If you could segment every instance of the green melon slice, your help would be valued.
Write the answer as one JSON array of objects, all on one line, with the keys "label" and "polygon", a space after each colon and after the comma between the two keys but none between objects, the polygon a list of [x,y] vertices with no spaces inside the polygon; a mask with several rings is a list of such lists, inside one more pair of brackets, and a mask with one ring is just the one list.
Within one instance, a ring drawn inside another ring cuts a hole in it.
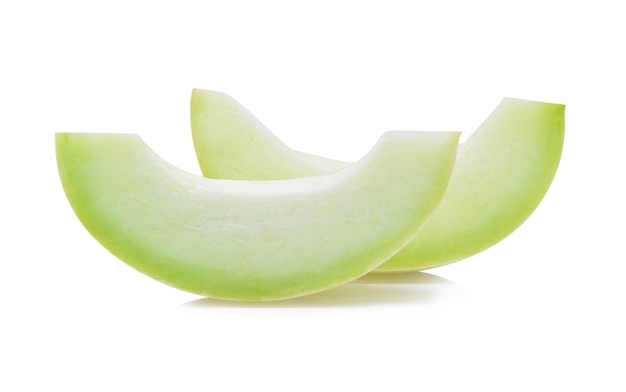
[{"label": "green melon slice", "polygon": [[[397,272],[430,269],[466,258],[484,250],[505,238],[524,222],[536,208],[548,190],[557,169],[563,145],[564,131],[564,105],[505,98],[481,126],[459,148],[457,160],[449,186],[440,204],[427,223],[407,246],[374,272]],[[191,120],[194,144],[203,176],[215,178],[250,179],[282,179],[314,175],[330,172],[346,166],[346,162],[339,162],[294,151],[279,140],[245,108],[225,93],[194,89],[191,102]]]},{"label": "green melon slice", "polygon": [[384,135],[370,152],[356,164],[326,175],[275,181],[248,181],[209,179],[188,173],[169,164],[151,150],[136,134],[56,134],[57,163],[62,184],[75,213],[86,228],[103,246],[132,267],[164,283],[196,294],[232,300],[274,300],[304,295],[336,286],[362,276],[388,259],[408,242],[436,207],[447,185],[454,164],[459,133],[391,132]]}]

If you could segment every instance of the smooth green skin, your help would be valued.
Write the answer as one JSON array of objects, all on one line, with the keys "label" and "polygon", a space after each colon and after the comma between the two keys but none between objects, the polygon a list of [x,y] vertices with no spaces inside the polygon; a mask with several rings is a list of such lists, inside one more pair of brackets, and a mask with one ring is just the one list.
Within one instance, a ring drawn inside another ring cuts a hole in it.
[{"label": "smooth green skin", "polygon": [[185,172],[169,164],[152,151],[137,135],[117,134],[56,134],[56,144],[58,168],[65,192],[76,214],[87,229],[101,244],[126,263],[149,276],[172,286],[197,294],[224,299],[253,301],[282,299],[317,292],[358,278],[384,262],[407,243],[436,207],[449,181],[457,150],[459,133],[391,132],[383,136],[369,154],[357,163],[332,173],[318,176],[276,181],[249,181],[209,179]]},{"label": "smooth green skin", "polygon": [[[410,243],[387,262],[376,269],[375,272],[397,272],[429,269],[457,261],[481,252],[505,238],[523,223],[537,207],[547,191],[556,172],[562,151],[564,134],[564,105],[505,98],[481,126],[459,147],[456,165],[447,190],[439,205],[427,223]],[[191,121],[194,143],[203,176],[215,178],[252,179],[277,179],[320,174],[345,167],[347,163],[334,161],[294,151],[279,140],[248,111],[234,99],[224,93],[194,89],[191,102]]]}]

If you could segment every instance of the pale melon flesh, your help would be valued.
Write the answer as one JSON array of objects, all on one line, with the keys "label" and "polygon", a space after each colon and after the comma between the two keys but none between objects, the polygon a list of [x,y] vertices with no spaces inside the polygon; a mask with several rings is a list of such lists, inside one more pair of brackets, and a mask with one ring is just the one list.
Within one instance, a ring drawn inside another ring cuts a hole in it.
[{"label": "pale melon flesh", "polygon": [[369,153],[357,163],[328,174],[287,180],[253,181],[209,179],[180,170],[163,160],[135,134],[97,134],[65,133],[56,135],[57,162],[62,184],[73,209],[84,226],[103,246],[132,267],[164,283],[197,294],[224,299],[258,301],[289,298],[324,290],[360,277],[383,263],[410,241],[437,205],[448,183],[455,160],[459,133],[391,132],[384,135]]},{"label": "pale melon flesh", "polygon": [[[488,248],[508,236],[530,216],[545,195],[555,175],[562,151],[564,135],[564,105],[505,98],[479,128],[459,147],[457,161],[448,187],[439,205],[426,224],[409,244],[388,261],[376,269],[375,272],[397,272],[429,269],[467,258]],[[191,103],[191,121],[194,144],[203,176],[215,178],[250,179],[282,179],[314,175],[335,171],[349,164],[294,151],[284,144],[244,107],[228,95],[219,92],[194,89]]]}]

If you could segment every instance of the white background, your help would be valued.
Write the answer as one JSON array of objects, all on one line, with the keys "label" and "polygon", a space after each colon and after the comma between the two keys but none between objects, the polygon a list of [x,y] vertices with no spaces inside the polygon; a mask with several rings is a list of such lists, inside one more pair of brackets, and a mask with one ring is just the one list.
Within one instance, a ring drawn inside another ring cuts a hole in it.
[{"label": "white background", "polygon": [[[0,1],[0,142],[2,253],[0,259],[0,391],[270,390],[289,391],[375,390],[486,391],[626,390],[624,199],[626,108],[625,14],[617,1],[321,1],[134,2]],[[240,101],[284,141],[297,149],[346,160],[358,159],[386,129],[473,131],[504,96],[566,104],[566,141],[560,169],[543,203],[521,228],[498,245],[467,260],[423,273],[367,279],[313,296],[269,304],[234,303],[205,299],[163,285],[133,270],[109,254],[83,229],[67,203],[56,172],[54,132],[138,132],[164,159],[198,174],[189,128],[189,100],[192,87],[225,91]]]}]

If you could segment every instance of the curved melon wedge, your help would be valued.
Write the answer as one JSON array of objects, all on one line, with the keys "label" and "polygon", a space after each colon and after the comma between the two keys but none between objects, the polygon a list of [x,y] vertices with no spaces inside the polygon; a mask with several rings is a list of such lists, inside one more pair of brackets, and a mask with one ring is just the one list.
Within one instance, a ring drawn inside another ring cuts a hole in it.
[{"label": "curved melon wedge", "polygon": [[208,179],[185,172],[169,164],[153,152],[137,135],[117,134],[56,134],[56,144],[58,168],[65,192],[76,214],[86,228],[103,246],[132,267],[164,283],[197,294],[232,300],[273,300],[298,296],[326,289],[357,278],[383,263],[411,239],[438,203],[447,185],[454,164],[459,133],[392,132],[383,136],[369,154],[357,163],[330,174],[288,180],[266,181],[244,181]]},{"label": "curved melon wedge", "polygon": [[197,157],[203,175],[208,178],[238,179],[247,180],[270,180],[294,178],[327,173],[349,165],[349,163],[324,158],[292,150],[273,134],[243,106],[225,93],[213,91],[193,89],[191,103],[191,117],[192,135]]},{"label": "curved melon wedge", "polygon": [[[429,269],[469,257],[495,244],[510,234],[528,218],[538,205],[550,186],[560,160],[564,135],[564,105],[506,98],[468,140],[460,145],[454,171],[448,188],[440,204],[427,223],[407,246],[374,272],[397,272]],[[214,178],[262,179],[290,178],[325,173],[343,167],[347,164],[294,151],[281,142],[248,111],[225,93],[194,89],[191,103],[191,120],[194,143],[203,175]]]}]

